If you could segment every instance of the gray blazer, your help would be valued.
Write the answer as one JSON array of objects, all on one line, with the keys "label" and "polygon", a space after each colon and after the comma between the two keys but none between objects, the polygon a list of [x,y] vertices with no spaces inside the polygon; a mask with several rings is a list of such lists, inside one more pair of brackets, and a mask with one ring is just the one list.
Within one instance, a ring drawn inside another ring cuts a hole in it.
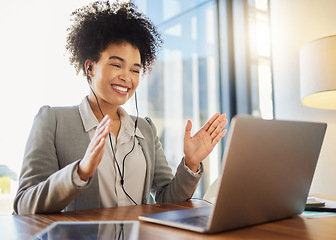
[{"label": "gray blazer", "polygon": [[[18,191],[14,200],[14,214],[30,214],[100,208],[99,182],[97,172],[89,181],[87,186],[79,188],[72,182],[72,172],[85,153],[90,140],[89,135],[85,132],[78,106],[64,107],[55,107],[43,106],[35,117],[25,150]],[[138,126],[145,139],[138,138],[145,157],[147,166],[142,204],[154,202],[153,196],[157,202],[182,201],[191,198],[202,174],[192,174],[187,170],[183,158],[174,176],[166,159],[154,125],[150,119],[139,118]]]}]

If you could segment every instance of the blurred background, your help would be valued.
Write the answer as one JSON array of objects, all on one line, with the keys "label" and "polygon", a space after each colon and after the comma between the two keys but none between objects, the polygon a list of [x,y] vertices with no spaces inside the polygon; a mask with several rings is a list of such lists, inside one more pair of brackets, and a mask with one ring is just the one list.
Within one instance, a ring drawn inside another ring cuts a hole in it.
[{"label": "blurred background", "polygon": [[[335,166],[335,112],[304,107],[300,102],[299,85],[299,51],[302,45],[316,38],[336,33],[334,23],[336,19],[332,10],[336,7],[336,2],[332,0],[156,0],[134,0],[140,11],[146,14],[158,28],[162,35],[164,42],[157,61],[150,75],[142,77],[138,90],[139,113],[141,117],[150,116],[155,123],[170,165],[175,170],[183,155],[183,137],[185,124],[189,118],[193,123],[193,130],[199,129],[211,115],[217,112],[227,113],[229,120],[236,114],[249,114],[266,119],[306,120],[328,122],[329,126],[312,187],[314,193],[336,194],[335,182],[336,178],[332,170]],[[69,63],[68,56],[65,49],[67,29],[70,25],[70,15],[73,10],[93,1],[81,0],[62,1],[42,0],[31,0],[1,1],[0,22],[1,35],[0,42],[1,90],[0,96],[1,110],[0,124],[2,128],[0,136],[0,214],[12,213],[12,202],[16,191],[26,142],[35,115],[40,107],[44,105],[56,106],[77,105],[90,92],[85,79],[81,74],[77,76],[74,69]],[[224,138],[205,162],[206,173],[193,197],[202,197],[210,185],[221,173],[221,162],[226,140]],[[134,100],[130,100],[124,107],[131,114],[135,114]]]}]

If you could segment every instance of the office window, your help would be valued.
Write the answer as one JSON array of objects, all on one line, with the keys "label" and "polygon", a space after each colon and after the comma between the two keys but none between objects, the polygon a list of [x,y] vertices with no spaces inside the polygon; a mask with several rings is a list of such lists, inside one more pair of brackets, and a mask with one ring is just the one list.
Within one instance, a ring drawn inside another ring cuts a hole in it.
[{"label": "office window", "polygon": [[[155,123],[168,160],[174,171],[183,156],[183,142],[185,125],[188,119],[192,120],[194,133],[214,114],[220,111],[219,90],[219,80],[217,14],[217,6],[216,1],[203,0],[135,0],[134,3],[154,21],[162,35],[164,44],[151,74],[141,82],[138,97],[140,114],[150,116]],[[201,197],[208,184],[218,176],[218,165],[222,154],[218,146],[205,162],[206,174],[195,195]]]},{"label": "office window", "polygon": [[269,0],[249,0],[248,17],[250,51],[251,63],[251,71],[254,76],[256,81],[252,80],[252,84],[255,84],[256,89],[252,89],[252,114],[266,119],[273,119],[273,89],[271,67],[271,57],[270,38],[269,11],[268,13],[269,4]]},{"label": "office window", "polygon": [[[271,72],[268,5],[268,0],[231,1],[197,0],[184,1],[180,0],[133,0],[136,5],[151,18],[161,32],[164,40],[164,44],[152,73],[144,79],[139,89],[140,113],[151,116],[157,125],[159,134],[169,162],[175,170],[183,153],[183,137],[185,124],[188,118],[193,121],[193,130],[199,129],[213,113],[224,110],[231,118],[237,113],[244,113],[268,119],[273,118],[273,96]],[[205,162],[206,173],[195,195],[197,197],[202,196],[209,185],[218,177],[225,140],[218,146]],[[233,65],[234,69],[222,67],[225,62],[229,65]],[[233,92],[237,92],[235,96],[225,97]],[[229,109],[224,106],[230,105],[237,106]],[[230,75],[230,71],[234,71],[236,74]],[[235,88],[231,88],[229,82],[233,84]],[[233,32],[225,31],[232,28]],[[232,43],[228,39],[233,38]],[[217,15],[223,13],[222,17]],[[222,76],[228,74],[227,78]],[[242,39],[242,35],[247,37]],[[223,41],[228,43],[223,45]]]}]

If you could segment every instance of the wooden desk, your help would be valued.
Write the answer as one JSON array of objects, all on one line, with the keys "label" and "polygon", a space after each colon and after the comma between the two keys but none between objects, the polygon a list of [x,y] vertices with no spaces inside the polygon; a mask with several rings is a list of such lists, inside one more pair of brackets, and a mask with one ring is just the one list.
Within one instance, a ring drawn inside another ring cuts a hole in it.
[{"label": "wooden desk", "polygon": [[[325,240],[336,238],[336,217],[321,218],[315,219],[308,219],[301,217],[287,219],[263,224],[213,235],[206,235],[144,222],[140,222],[139,240],[145,240],[158,239],[162,240],[169,239],[196,239],[194,240],[203,239],[284,239]],[[201,207],[209,204],[202,200],[191,200],[193,201],[148,205],[144,205],[102,209],[87,210],[53,214],[42,214],[19,216],[0,216],[0,239],[28,239],[55,221],[98,221],[121,220],[137,220],[139,215],[147,214],[165,211]],[[327,197],[331,200],[336,200],[336,197]]]}]

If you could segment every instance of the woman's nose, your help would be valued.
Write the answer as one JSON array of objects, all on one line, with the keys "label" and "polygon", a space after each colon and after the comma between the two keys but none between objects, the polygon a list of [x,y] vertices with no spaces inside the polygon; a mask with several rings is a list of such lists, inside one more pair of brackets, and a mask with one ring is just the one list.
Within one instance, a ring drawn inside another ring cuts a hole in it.
[{"label": "woman's nose", "polygon": [[123,69],[120,73],[119,78],[124,81],[126,82],[130,82],[131,80],[130,72],[125,69]]}]

